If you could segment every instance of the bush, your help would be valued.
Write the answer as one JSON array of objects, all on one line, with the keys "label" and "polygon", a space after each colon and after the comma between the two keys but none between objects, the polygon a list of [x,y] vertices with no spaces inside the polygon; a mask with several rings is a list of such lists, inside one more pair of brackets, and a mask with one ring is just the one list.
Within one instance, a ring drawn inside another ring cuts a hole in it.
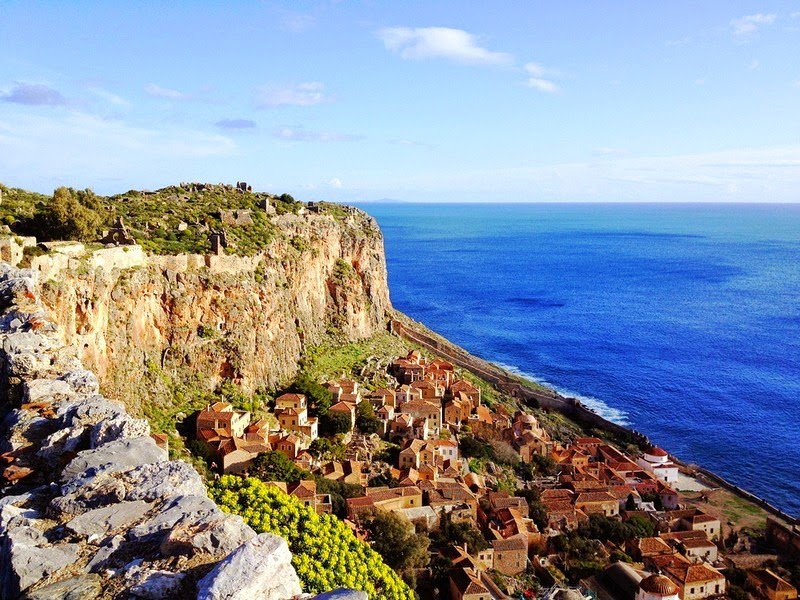
[{"label": "bush", "polygon": [[341,587],[365,591],[369,597],[390,600],[414,600],[414,593],[382,559],[380,555],[363,542],[359,541],[345,524],[332,515],[318,515],[315,511],[276,488],[255,479],[225,475],[208,489],[212,497],[223,510],[239,515],[258,532],[269,532],[285,537],[292,553],[292,563],[306,592],[318,593]]},{"label": "bush", "polygon": [[351,418],[348,414],[339,412],[329,412],[321,416],[320,421],[320,426],[321,432],[327,435],[334,435],[346,433],[350,431],[352,424]]},{"label": "bush", "polygon": [[387,564],[403,576],[407,582],[414,582],[414,570],[426,567],[430,559],[427,551],[429,542],[428,538],[416,535],[413,526],[409,521],[394,513],[380,510],[361,516],[360,523],[369,533],[369,538],[372,542],[373,549],[379,553]]},{"label": "bush", "polygon": [[310,473],[298,467],[287,457],[283,453],[276,451],[268,451],[257,456],[249,469],[249,472],[263,481],[278,481],[290,483],[295,483],[303,479],[310,479],[312,478]]}]

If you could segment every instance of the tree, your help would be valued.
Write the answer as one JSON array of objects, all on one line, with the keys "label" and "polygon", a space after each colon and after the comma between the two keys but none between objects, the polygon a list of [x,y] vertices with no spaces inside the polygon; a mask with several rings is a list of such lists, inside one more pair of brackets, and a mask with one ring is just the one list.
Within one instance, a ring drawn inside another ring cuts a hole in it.
[{"label": "tree", "polygon": [[328,438],[318,438],[313,440],[308,450],[314,455],[319,458],[334,460],[340,460],[344,459],[346,448],[344,445]]},{"label": "tree", "polygon": [[475,554],[480,551],[488,548],[488,543],[479,530],[467,522],[461,521],[453,522],[450,513],[446,513],[442,515],[439,529],[435,536],[437,544],[445,546],[453,544],[461,546],[466,544],[470,554]]},{"label": "tree", "polygon": [[251,474],[263,481],[280,481],[290,483],[295,483],[303,479],[310,479],[312,474],[298,467],[287,457],[283,453],[276,451],[268,451],[257,456],[249,470]]},{"label": "tree", "polygon": [[359,430],[364,433],[376,433],[380,431],[381,427],[381,422],[375,415],[373,407],[369,401],[364,400],[358,404],[356,410],[357,414],[356,419],[356,424]]},{"label": "tree", "polygon": [[43,235],[52,239],[64,239],[84,241],[92,241],[98,239],[103,219],[98,209],[99,205],[97,198],[91,190],[85,190],[77,192],[69,188],[59,187],[54,193],[38,217],[43,230]]},{"label": "tree", "polygon": [[413,581],[414,570],[427,566],[429,558],[427,550],[429,541],[426,537],[416,535],[413,525],[407,520],[393,512],[377,510],[363,516],[359,521],[369,534],[373,549],[381,555],[386,563],[401,575],[407,581]]},{"label": "tree", "polygon": [[629,494],[626,501],[625,510],[628,511],[632,511],[636,510],[636,504],[635,499],[632,493],[630,494]]},{"label": "tree", "polygon": [[332,411],[325,414],[320,418],[320,423],[322,432],[328,435],[333,435],[346,433],[351,430],[352,423],[350,415],[345,413]]},{"label": "tree", "polygon": [[320,414],[324,414],[333,402],[333,394],[323,385],[317,381],[307,373],[300,373],[296,378],[291,387],[293,391],[306,395],[310,402],[315,405]]},{"label": "tree", "polygon": [[547,528],[549,519],[546,507],[542,504],[539,491],[534,489],[524,489],[515,491],[515,495],[526,499],[529,507],[529,516],[541,531]]}]

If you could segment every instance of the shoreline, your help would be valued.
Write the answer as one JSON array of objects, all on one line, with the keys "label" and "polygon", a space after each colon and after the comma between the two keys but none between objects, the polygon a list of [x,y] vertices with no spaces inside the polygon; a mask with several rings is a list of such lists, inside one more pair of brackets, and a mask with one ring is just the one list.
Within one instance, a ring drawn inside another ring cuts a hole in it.
[{"label": "shoreline", "polygon": [[[458,366],[467,370],[498,388],[502,392],[529,404],[536,403],[542,408],[559,411],[584,426],[595,427],[608,433],[630,439],[637,445],[651,445],[649,438],[644,434],[632,428],[611,421],[602,416],[576,398],[565,396],[545,385],[533,381],[521,375],[512,373],[496,364],[473,355],[444,337],[395,309],[388,324],[391,332],[409,341],[420,345]],[[769,502],[703,467],[687,463],[671,453],[671,458],[686,475],[701,476],[701,481],[726,489],[740,498],[757,505],[771,515],[787,523],[795,525],[800,524],[800,517],[792,516]]]}]

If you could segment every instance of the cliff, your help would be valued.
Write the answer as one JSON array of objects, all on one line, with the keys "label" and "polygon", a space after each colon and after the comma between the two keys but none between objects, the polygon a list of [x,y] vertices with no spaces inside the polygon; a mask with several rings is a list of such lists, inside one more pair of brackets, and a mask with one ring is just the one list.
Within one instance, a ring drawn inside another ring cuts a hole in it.
[{"label": "cliff", "polygon": [[[361,211],[350,208],[338,214],[285,214],[271,219],[278,230],[264,250],[251,257],[206,255],[155,256],[144,253],[139,245],[90,250],[80,244],[49,244],[45,255],[32,257],[31,266],[41,279],[41,301],[58,326],[62,344],[76,348],[81,361],[99,377],[103,389],[123,400],[134,413],[141,414],[144,406],[169,392],[162,385],[165,375],[211,389],[229,378],[246,392],[283,385],[294,377],[304,346],[316,344],[332,337],[344,341],[366,338],[385,327],[390,306],[381,233],[373,219]],[[19,251],[6,254],[21,256]]]}]

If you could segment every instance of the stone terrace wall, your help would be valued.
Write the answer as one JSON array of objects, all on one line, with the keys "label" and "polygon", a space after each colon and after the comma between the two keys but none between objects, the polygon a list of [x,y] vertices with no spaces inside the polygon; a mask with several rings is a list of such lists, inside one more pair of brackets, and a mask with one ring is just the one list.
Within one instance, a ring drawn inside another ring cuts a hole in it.
[{"label": "stone terrace wall", "polygon": [[[0,486],[0,600],[16,598],[183,598],[222,599],[245,598],[277,600],[300,597],[301,591],[286,542],[277,536],[255,533],[240,517],[223,513],[209,498],[199,474],[188,463],[168,460],[167,452],[153,441],[147,421],[131,417],[122,404],[99,395],[98,379],[81,365],[73,348],[63,346],[55,323],[48,318],[39,301],[35,272],[0,263],[0,388],[5,417],[0,428]],[[366,598],[355,593],[344,597]]]}]

